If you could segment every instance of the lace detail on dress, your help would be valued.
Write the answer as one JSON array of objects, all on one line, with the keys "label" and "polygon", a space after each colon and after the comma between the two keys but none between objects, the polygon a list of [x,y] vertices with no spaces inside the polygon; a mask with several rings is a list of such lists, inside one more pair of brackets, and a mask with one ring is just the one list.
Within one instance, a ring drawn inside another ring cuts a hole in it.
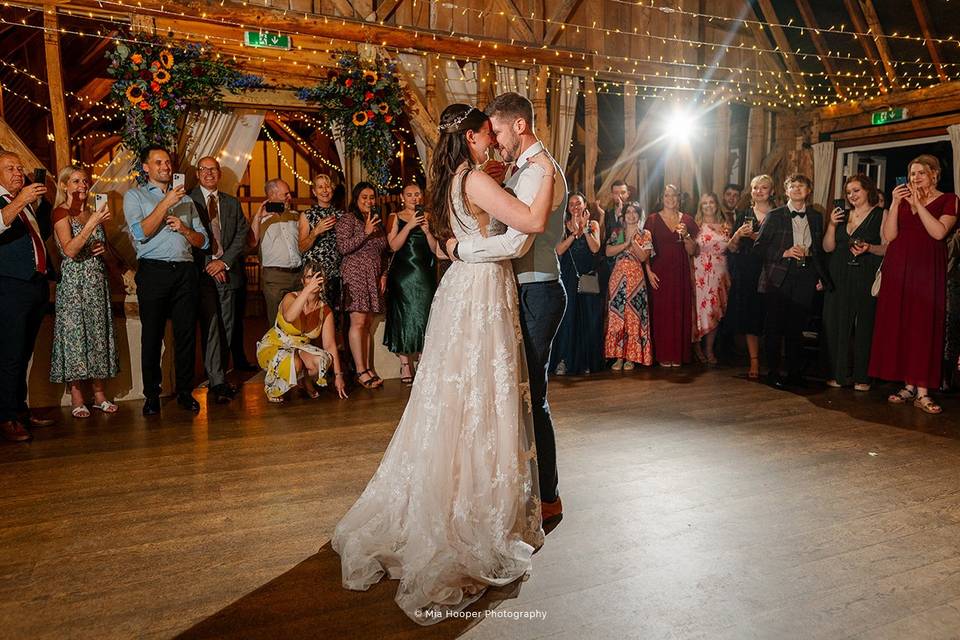
[{"label": "lace detail on dress", "polygon": [[[519,323],[517,289],[510,261],[493,263],[471,264],[456,261],[446,272],[435,295],[427,327],[423,355],[407,406],[379,467],[363,493],[335,529],[331,545],[341,557],[343,583],[346,588],[365,590],[385,575],[400,581],[395,601],[418,624],[432,624],[476,601],[488,585],[505,585],[529,573],[532,554],[543,542],[529,391]],[[460,239],[481,234],[476,219],[468,213],[460,197],[460,180],[454,180],[454,232]],[[487,235],[506,231],[502,223],[491,219]]]}]

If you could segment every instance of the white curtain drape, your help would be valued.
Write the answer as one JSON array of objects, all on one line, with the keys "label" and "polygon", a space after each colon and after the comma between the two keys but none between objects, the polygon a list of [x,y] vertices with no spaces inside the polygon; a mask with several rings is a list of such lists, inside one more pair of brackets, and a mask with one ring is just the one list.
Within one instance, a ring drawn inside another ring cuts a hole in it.
[{"label": "white curtain drape", "polygon": [[551,149],[555,158],[562,170],[566,171],[567,162],[569,158],[574,127],[578,100],[580,79],[576,76],[561,75],[559,86],[559,92],[552,115],[551,130]]},{"label": "white curtain drape", "polygon": [[520,69],[496,65],[496,76],[497,84],[495,94],[500,94],[508,92],[515,92],[521,95],[529,98],[529,90],[528,83],[530,74],[528,69]]},{"label": "white curtain drape", "polygon": [[813,144],[814,169],[812,203],[821,206],[825,210],[830,210],[827,208],[831,191],[830,179],[833,167],[835,142],[830,141]]},{"label": "white curtain drape", "polygon": [[949,134],[952,146],[954,189],[955,192],[960,192],[960,124],[956,124],[946,127]]},{"label": "white curtain drape", "polygon": [[181,142],[179,155],[181,171],[187,175],[187,185],[195,182],[195,167],[200,158],[213,155],[220,162],[222,173],[220,188],[223,193],[234,194],[244,174],[259,136],[265,112],[245,109],[235,109],[225,112],[219,112],[207,110],[191,113],[188,117]]}]

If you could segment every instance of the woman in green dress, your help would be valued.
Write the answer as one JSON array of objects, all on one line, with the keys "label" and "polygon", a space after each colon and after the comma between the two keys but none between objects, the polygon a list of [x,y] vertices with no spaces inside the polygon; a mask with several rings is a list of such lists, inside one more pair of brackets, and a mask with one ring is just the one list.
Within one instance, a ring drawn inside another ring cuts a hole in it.
[{"label": "woman in green dress", "polygon": [[90,182],[88,174],[80,168],[68,167],[58,173],[58,188],[53,218],[56,241],[62,256],[61,279],[56,288],[55,314],[50,379],[54,383],[67,383],[71,396],[71,414],[76,418],[88,418],[91,414],[85,403],[81,382],[90,381],[94,398],[93,407],[105,413],[115,413],[118,407],[105,397],[103,379],[115,377],[119,372],[119,357],[115,339],[107,271],[104,259],[108,247],[103,224],[112,217],[106,205],[95,211],[88,206],[87,199]]},{"label": "woman in green dress", "polygon": [[829,272],[835,288],[825,294],[823,314],[824,343],[828,365],[828,386],[835,387],[849,386],[852,380],[856,391],[869,391],[870,380],[867,374],[872,340],[876,300],[871,293],[872,284],[886,250],[881,238],[881,229],[885,211],[880,207],[878,190],[870,177],[861,174],[848,178],[844,185],[845,198],[852,208],[848,211],[837,206],[830,215],[823,239],[823,250],[829,254]]},{"label": "woman in green dress", "polygon": [[410,184],[403,189],[402,195],[403,209],[390,215],[387,225],[389,247],[394,253],[388,272],[386,292],[387,306],[384,345],[399,357],[401,365],[401,382],[412,385],[414,374],[413,368],[423,348],[424,337],[431,304],[436,288],[436,274],[435,251],[438,244],[428,228],[427,216],[422,207],[423,193],[417,184]]}]

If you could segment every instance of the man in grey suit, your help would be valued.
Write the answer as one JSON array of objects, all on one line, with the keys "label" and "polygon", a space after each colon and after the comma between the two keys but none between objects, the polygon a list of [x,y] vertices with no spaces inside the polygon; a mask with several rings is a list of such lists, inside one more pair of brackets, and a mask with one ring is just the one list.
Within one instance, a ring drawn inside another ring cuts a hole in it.
[{"label": "man in grey suit", "polygon": [[243,257],[249,225],[241,211],[237,198],[220,192],[221,169],[218,161],[212,157],[203,157],[197,163],[198,184],[189,195],[194,201],[210,241],[207,249],[194,251],[195,261],[200,269],[199,314],[204,352],[204,365],[208,376],[209,394],[217,404],[226,404],[237,394],[236,388],[226,383],[225,372],[230,351],[229,341],[233,335],[234,322],[242,322],[242,318],[235,318],[235,298],[244,285]]},{"label": "man in grey suit", "polygon": [[546,154],[556,165],[557,186],[554,196],[554,208],[542,233],[533,236],[510,229],[502,235],[448,243],[447,249],[458,259],[468,262],[487,262],[512,258],[519,287],[520,317],[530,384],[544,529],[549,530],[562,519],[562,504],[559,498],[555,435],[547,398],[547,368],[552,344],[565,310],[566,296],[560,280],[560,269],[555,246],[562,236],[567,195],[567,189],[563,171],[535,135],[533,107],[528,99],[516,93],[498,95],[485,111],[490,118],[501,158],[516,167],[504,186],[526,205],[533,203],[543,174],[526,170],[534,165],[528,161],[537,154]]}]

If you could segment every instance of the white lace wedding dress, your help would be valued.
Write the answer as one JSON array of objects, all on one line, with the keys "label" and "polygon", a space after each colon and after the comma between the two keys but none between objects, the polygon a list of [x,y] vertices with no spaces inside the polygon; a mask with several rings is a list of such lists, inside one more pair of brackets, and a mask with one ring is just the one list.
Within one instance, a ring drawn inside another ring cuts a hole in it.
[{"label": "white lace wedding dress", "polygon": [[[343,584],[347,589],[366,590],[385,575],[400,581],[395,600],[411,620],[424,625],[441,621],[449,613],[462,610],[481,596],[487,585],[505,585],[529,573],[532,554],[543,542],[535,453],[526,370],[518,314],[517,288],[511,262],[472,264],[455,261],[444,275],[432,303],[421,361],[406,409],[378,469],[361,496],[337,525],[331,542],[341,558]],[[467,213],[461,198],[459,173],[453,184],[454,219],[450,222],[458,239],[481,235],[477,220]],[[486,235],[503,234],[505,225],[491,219]]]}]

